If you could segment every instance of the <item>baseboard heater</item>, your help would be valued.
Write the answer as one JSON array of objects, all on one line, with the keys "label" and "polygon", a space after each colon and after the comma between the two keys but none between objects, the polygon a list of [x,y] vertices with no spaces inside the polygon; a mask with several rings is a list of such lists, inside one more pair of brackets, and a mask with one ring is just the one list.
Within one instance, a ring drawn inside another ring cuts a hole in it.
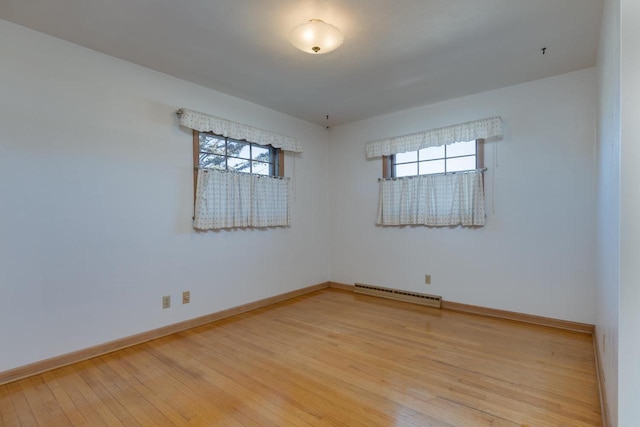
[{"label": "baseboard heater", "polygon": [[367,295],[374,296],[419,304],[437,308],[441,308],[442,297],[431,295],[388,288],[358,283],[355,283],[354,288],[354,292]]}]

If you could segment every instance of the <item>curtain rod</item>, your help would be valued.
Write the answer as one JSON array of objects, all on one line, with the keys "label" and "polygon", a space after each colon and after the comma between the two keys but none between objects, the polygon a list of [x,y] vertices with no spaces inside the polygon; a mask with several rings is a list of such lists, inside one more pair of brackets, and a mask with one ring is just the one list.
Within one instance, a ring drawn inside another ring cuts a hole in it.
[{"label": "curtain rod", "polygon": [[461,171],[449,172],[442,173],[426,174],[409,176],[401,177],[379,178],[378,177],[378,181],[394,180],[407,179],[411,179],[426,176],[432,176],[436,175],[438,176],[449,175],[464,174],[476,172],[483,172],[487,171],[487,167],[477,169]]},{"label": "curtain rod", "polygon": [[193,167],[194,171],[196,171],[203,170],[204,172],[215,171],[216,171],[239,174],[250,175],[258,177],[262,177],[278,179],[282,180],[285,179],[290,179],[290,177],[279,176],[271,175],[265,175],[257,174],[246,172],[229,170],[225,170],[213,168],[205,168]]}]

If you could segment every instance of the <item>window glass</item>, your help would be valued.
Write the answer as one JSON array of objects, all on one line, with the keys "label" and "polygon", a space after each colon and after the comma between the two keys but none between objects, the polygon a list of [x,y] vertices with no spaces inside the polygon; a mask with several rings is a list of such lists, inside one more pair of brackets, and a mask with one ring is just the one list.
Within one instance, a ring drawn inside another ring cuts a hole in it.
[{"label": "window glass", "polygon": [[425,161],[419,163],[419,174],[424,174],[445,173],[445,159],[439,160]]},{"label": "window glass", "polygon": [[200,153],[200,167],[203,168],[226,169],[225,159],[226,160],[225,156],[221,155],[217,155],[205,153]]},{"label": "window glass", "polygon": [[448,159],[446,161],[446,168],[447,172],[454,172],[458,171],[471,170],[476,168],[476,160],[475,156],[468,156],[464,157],[459,157]]},{"label": "window glass", "polygon": [[240,172],[250,172],[251,161],[232,157],[227,157],[227,169]]},{"label": "window glass", "polygon": [[396,163],[400,163],[413,162],[417,161],[417,154],[416,150],[411,152],[403,153],[399,153],[395,155]]},{"label": "window glass", "polygon": [[430,147],[423,149],[419,150],[419,160],[430,160],[444,158],[445,156],[445,146],[440,146],[438,147]]},{"label": "window glass", "polygon": [[233,157],[250,158],[250,145],[251,144],[232,140],[228,140],[227,145],[227,156]]},{"label": "window glass", "polygon": [[201,134],[200,141],[200,152],[214,153],[224,155],[225,153],[225,140],[215,136],[206,134]]},{"label": "window glass", "polygon": [[452,144],[446,146],[447,157],[453,157],[471,155],[475,155],[476,149],[476,145],[475,141],[469,141],[467,142],[460,142]]},{"label": "window glass", "polygon": [[263,147],[254,145],[252,148],[252,154],[251,158],[254,160],[267,161],[269,161],[270,150],[266,147]]},{"label": "window glass", "polygon": [[199,163],[196,167],[203,168],[211,168],[264,175],[277,175],[282,166],[278,164],[277,159],[279,150],[268,145],[264,146],[245,141],[239,141],[208,133],[199,132],[197,136],[199,147],[198,159]]},{"label": "window glass", "polygon": [[417,165],[418,165],[415,161],[414,163],[398,164],[395,167],[395,176],[398,177],[410,176],[417,175],[418,173],[418,169]]},{"label": "window glass", "polygon": [[259,162],[254,161],[253,163],[252,161],[252,173],[262,175],[270,175],[270,165],[269,163]]},{"label": "window glass", "polygon": [[[455,143],[448,145],[436,147],[429,147],[416,151],[404,153],[399,153],[386,158],[390,167],[390,172],[386,172],[388,176],[401,177],[429,174],[456,172],[471,170],[483,167],[478,164],[480,158],[477,154],[478,147],[482,147],[481,142],[473,141]],[[389,171],[389,168],[383,169]]]}]

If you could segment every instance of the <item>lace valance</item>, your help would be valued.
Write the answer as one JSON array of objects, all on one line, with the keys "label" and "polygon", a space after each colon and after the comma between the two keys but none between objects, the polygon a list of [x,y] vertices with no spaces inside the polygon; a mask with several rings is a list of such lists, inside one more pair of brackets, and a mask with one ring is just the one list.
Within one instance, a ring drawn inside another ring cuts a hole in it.
[{"label": "lace valance", "polygon": [[177,113],[179,117],[179,123],[183,126],[203,132],[211,132],[215,134],[239,140],[246,140],[261,145],[269,145],[286,151],[299,152],[303,152],[302,143],[298,140],[291,137],[281,135],[224,119],[214,116],[188,109],[182,107]]},{"label": "lace valance", "polygon": [[373,141],[366,144],[366,154],[367,158],[377,157],[418,150],[429,147],[447,145],[456,142],[470,141],[477,139],[497,138],[502,137],[502,120],[499,116],[480,120],[473,121],[415,133],[407,135]]}]

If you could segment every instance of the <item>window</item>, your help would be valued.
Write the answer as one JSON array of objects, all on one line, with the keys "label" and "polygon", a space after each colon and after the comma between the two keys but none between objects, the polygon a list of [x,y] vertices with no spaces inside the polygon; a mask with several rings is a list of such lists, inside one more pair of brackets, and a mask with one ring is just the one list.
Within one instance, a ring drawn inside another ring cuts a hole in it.
[{"label": "window", "polygon": [[193,179],[194,187],[194,205],[197,186],[198,169],[211,169],[228,170],[253,174],[284,177],[284,151],[269,145],[260,145],[252,142],[236,140],[208,132],[200,132],[193,129],[193,151],[194,173]]},{"label": "window", "polygon": [[282,156],[282,151],[269,145],[261,145],[251,142],[232,139],[210,133],[194,131],[194,168],[228,170],[259,175],[284,176],[284,164]]},{"label": "window", "polygon": [[456,172],[479,169],[483,167],[482,139],[461,142],[435,147],[430,147],[419,150],[387,156],[383,156],[383,177],[388,178]]},{"label": "window", "polygon": [[[481,226],[485,224],[486,218],[484,202],[483,174],[479,169],[483,169],[483,140],[479,139],[465,142],[460,142],[387,156],[383,156],[383,177],[380,181],[377,225],[387,226],[418,225],[435,226]],[[392,179],[406,177],[406,179]]]},{"label": "window", "polygon": [[193,227],[198,230],[209,230],[268,227],[285,227],[290,225],[290,178],[284,177],[284,151],[302,152],[302,144],[296,139],[184,108],[178,111],[180,125],[192,129],[193,141],[194,206]]},{"label": "window", "polygon": [[201,230],[210,230],[226,228],[272,227],[289,226],[290,222],[289,207],[289,179],[284,177],[284,152],[269,145],[261,145],[251,142],[229,138],[211,133],[193,130],[194,189],[194,228]]}]

